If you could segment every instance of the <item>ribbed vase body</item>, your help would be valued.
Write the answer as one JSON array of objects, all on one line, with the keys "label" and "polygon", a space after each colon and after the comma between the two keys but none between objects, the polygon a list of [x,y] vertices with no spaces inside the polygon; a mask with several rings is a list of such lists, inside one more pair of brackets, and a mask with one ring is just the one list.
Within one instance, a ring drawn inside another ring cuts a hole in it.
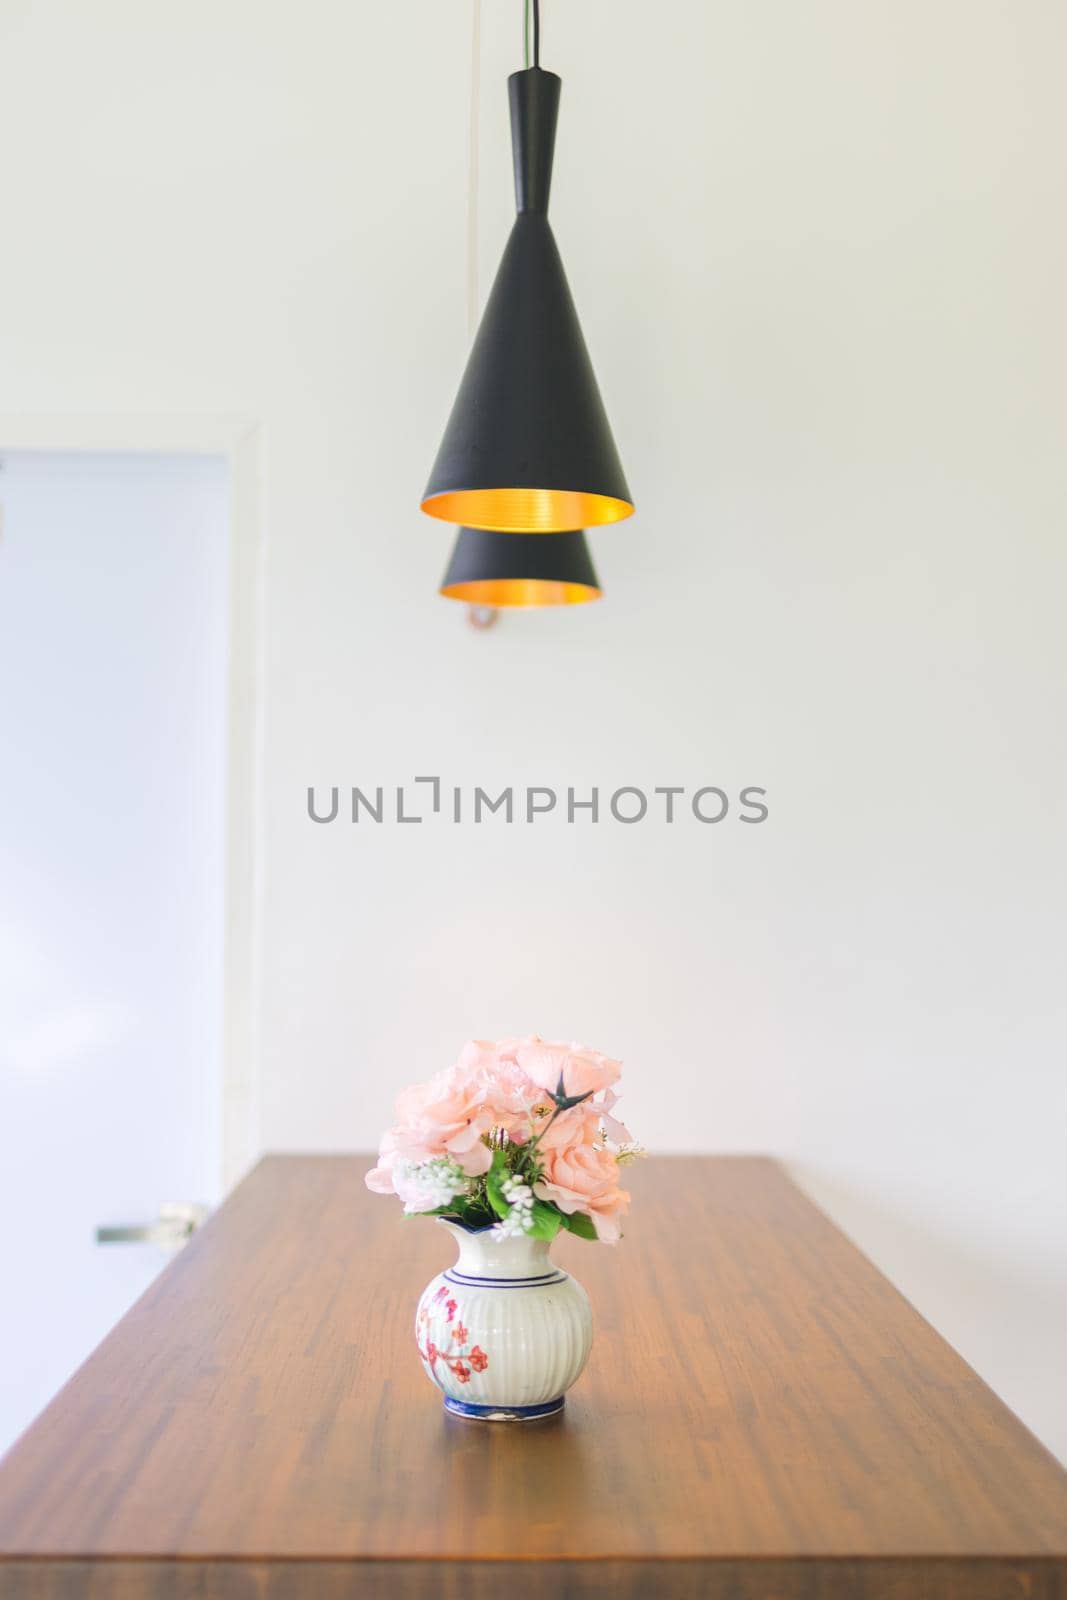
[{"label": "ribbed vase body", "polygon": [[496,1241],[488,1228],[473,1232],[441,1219],[460,1247],[458,1261],[431,1281],[420,1299],[416,1319],[416,1339],[425,1370],[444,1395],[447,1408],[461,1415],[499,1421],[533,1420],[561,1409],[565,1395],[585,1366],[592,1343],[592,1320],[588,1297],[579,1283],[552,1263],[547,1242],[523,1237]]}]

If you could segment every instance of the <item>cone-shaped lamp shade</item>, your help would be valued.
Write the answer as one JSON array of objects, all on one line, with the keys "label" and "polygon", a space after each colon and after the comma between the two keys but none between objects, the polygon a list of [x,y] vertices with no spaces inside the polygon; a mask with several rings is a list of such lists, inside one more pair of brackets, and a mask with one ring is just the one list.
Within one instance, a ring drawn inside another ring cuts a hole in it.
[{"label": "cone-shaped lamp shade", "polygon": [[430,516],[472,527],[518,533],[563,531],[620,521],[632,513],[633,507],[547,215],[560,78],[535,67],[509,78],[517,215],[421,505]]},{"label": "cone-shaped lamp shade", "polygon": [[497,608],[529,608],[577,604],[600,598],[602,593],[582,530],[543,534],[517,534],[461,527],[441,589],[440,594],[472,604]]}]

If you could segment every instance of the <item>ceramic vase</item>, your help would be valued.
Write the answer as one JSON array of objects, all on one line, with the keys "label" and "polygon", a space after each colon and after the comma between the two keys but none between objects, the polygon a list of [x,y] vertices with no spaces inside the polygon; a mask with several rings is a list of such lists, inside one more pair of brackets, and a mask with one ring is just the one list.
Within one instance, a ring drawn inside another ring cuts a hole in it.
[{"label": "ceramic vase", "polygon": [[443,1218],[438,1221],[457,1240],[458,1261],[429,1282],[419,1302],[416,1319],[416,1340],[425,1371],[444,1395],[444,1406],[456,1415],[489,1421],[528,1421],[552,1415],[562,1409],[566,1392],[576,1381],[588,1360],[592,1341],[592,1314],[583,1286],[550,1260],[550,1243],[524,1236],[497,1240],[490,1227],[473,1230]]}]

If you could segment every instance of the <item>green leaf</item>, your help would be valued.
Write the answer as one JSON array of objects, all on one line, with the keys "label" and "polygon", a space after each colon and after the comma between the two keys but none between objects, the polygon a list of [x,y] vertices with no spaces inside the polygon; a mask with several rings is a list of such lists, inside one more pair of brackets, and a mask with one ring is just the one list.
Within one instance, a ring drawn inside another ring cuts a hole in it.
[{"label": "green leaf", "polygon": [[598,1238],[593,1222],[588,1215],[580,1212],[569,1214],[563,1214],[562,1219],[562,1224],[578,1237],[594,1241]]},{"label": "green leaf", "polygon": [[557,1234],[564,1219],[556,1207],[535,1200],[532,1212],[533,1225],[528,1236],[544,1240],[552,1240]]},{"label": "green leaf", "polygon": [[505,1154],[502,1150],[497,1150],[494,1154],[492,1165],[486,1176],[486,1193],[489,1203],[497,1217],[506,1217],[510,1209],[501,1189],[501,1184],[508,1175],[508,1171]]},{"label": "green leaf", "polygon": [[595,1091],[591,1090],[580,1095],[572,1096],[564,1095],[552,1096],[557,1109],[562,1112],[581,1104],[590,1098]]}]

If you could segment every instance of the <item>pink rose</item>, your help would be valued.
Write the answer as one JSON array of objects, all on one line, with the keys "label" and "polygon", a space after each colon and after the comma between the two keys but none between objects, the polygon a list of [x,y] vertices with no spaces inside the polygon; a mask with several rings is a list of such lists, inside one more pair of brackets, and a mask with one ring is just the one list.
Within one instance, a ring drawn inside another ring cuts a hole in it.
[{"label": "pink rose", "polygon": [[[376,1166],[365,1174],[365,1184],[372,1192],[380,1194],[391,1194],[396,1193],[392,1170],[395,1159],[395,1153],[382,1150]],[[388,1134],[382,1140],[383,1146]]]},{"label": "pink rose", "polygon": [[[450,1203],[452,1195],[465,1192],[465,1182],[489,1171],[493,1153],[486,1136],[498,1131],[520,1146],[536,1136],[543,1172],[535,1193],[569,1214],[581,1212],[591,1217],[599,1238],[612,1243],[619,1237],[619,1219],[630,1199],[619,1186],[617,1163],[611,1147],[630,1142],[627,1130],[612,1114],[617,1101],[614,1087],[622,1071],[617,1061],[581,1045],[547,1041],[533,1036],[499,1041],[468,1040],[454,1066],[402,1092],[397,1099],[394,1126],[382,1137],[378,1162],[365,1181],[374,1193],[398,1193],[408,1211],[436,1210]],[[562,1083],[564,1096],[585,1098],[557,1114],[554,1101]]]},{"label": "pink rose", "polygon": [[486,1103],[481,1072],[476,1064],[460,1062],[426,1082],[404,1089],[396,1101],[396,1124],[381,1140],[379,1163],[366,1177],[367,1186],[377,1193],[396,1192],[395,1165],[399,1162],[416,1165],[439,1157],[450,1157],[469,1177],[485,1173],[492,1163],[492,1154],[481,1138],[496,1121],[491,1107]]},{"label": "pink rose", "polygon": [[461,1071],[468,1074],[473,1078],[485,1079],[493,1071],[499,1057],[498,1047],[493,1041],[477,1040],[469,1040],[462,1047],[456,1065]]},{"label": "pink rose", "polygon": [[601,1142],[599,1134],[599,1114],[582,1106],[563,1112],[546,1132],[539,1146],[543,1175],[534,1185],[534,1193],[539,1199],[553,1203],[567,1214],[582,1212],[590,1217],[601,1242],[614,1243],[620,1236],[619,1219],[629,1205],[630,1195],[619,1186],[618,1164],[612,1151]]},{"label": "pink rose", "polygon": [[474,1065],[460,1063],[436,1075],[426,1084],[413,1086],[402,1092],[397,1101],[397,1149],[409,1160],[426,1159],[424,1153],[452,1156],[469,1176],[484,1173],[491,1164],[491,1154],[481,1138],[493,1125],[492,1109],[486,1104],[481,1073]]},{"label": "pink rose", "polygon": [[535,1036],[527,1040],[513,1042],[514,1058],[517,1064],[533,1083],[550,1094],[556,1094],[562,1078],[564,1093],[569,1096],[582,1095],[605,1090],[619,1078],[622,1069],[620,1063],[598,1052],[577,1044],[551,1043]]}]

